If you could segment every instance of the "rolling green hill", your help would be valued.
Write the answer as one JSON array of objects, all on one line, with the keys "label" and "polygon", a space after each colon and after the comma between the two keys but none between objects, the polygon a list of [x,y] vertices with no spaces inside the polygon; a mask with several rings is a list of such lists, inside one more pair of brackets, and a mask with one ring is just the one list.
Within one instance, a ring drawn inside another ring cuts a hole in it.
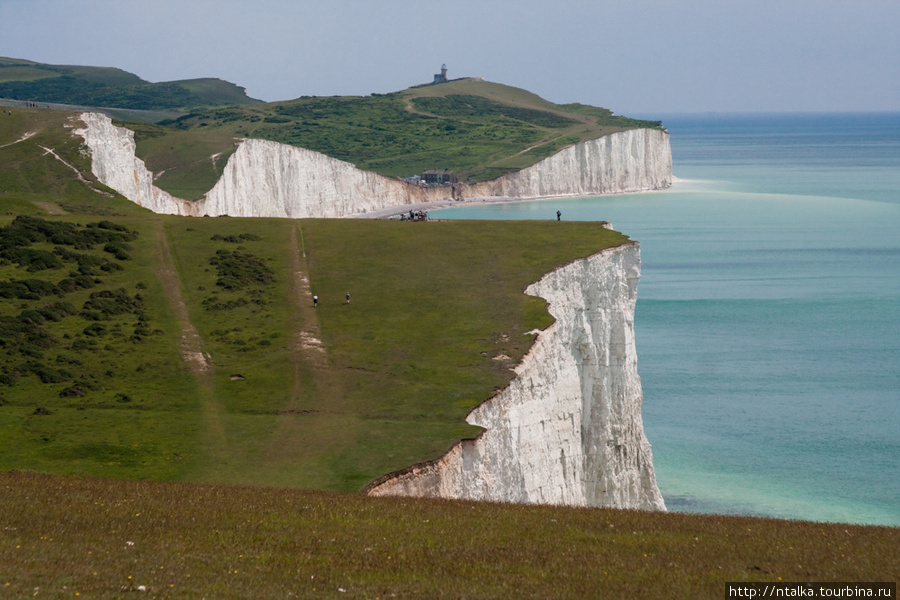
[{"label": "rolling green hill", "polygon": [[457,79],[434,85],[419,85],[395,93],[361,96],[303,97],[291,101],[264,103],[248,98],[241,87],[216,79],[200,79],[150,84],[121,69],[50,65],[23,60],[0,58],[0,98],[100,107],[136,134],[137,154],[158,176],[155,185],[179,198],[197,200],[212,188],[240,138],[259,138],[311,149],[388,177],[408,177],[432,169],[451,169],[464,182],[485,181],[528,167],[570,145],[631,128],[662,128],[662,123],[617,116],[607,109],[578,104],[557,105],[522,89],[472,78]]},{"label": "rolling green hill", "polygon": [[141,110],[186,110],[200,107],[249,104],[260,102],[247,96],[243,88],[219,79],[199,79],[154,83],[146,82],[138,76],[116,68],[43,64],[26,60],[0,57],[0,98],[31,102]]},{"label": "rolling green hill", "polygon": [[155,124],[125,123],[136,132],[137,154],[151,170],[162,174],[155,183],[177,197],[197,200],[213,186],[226,159],[234,150],[237,138],[260,138],[307,148],[353,163],[360,168],[391,177],[407,177],[431,169],[452,169],[465,181],[483,181],[525,168],[570,145],[627,129],[644,127],[659,128],[661,123],[617,116],[605,109],[577,104],[557,105],[521,89],[474,79],[462,79],[436,85],[418,86],[396,93],[358,97],[304,97],[293,101],[207,109]]}]

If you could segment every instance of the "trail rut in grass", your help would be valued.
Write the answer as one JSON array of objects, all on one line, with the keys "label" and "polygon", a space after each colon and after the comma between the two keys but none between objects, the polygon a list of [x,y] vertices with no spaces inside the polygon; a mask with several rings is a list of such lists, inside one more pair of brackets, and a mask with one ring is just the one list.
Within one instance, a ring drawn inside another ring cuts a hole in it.
[{"label": "trail rut in grass", "polygon": [[323,341],[316,309],[313,305],[307,264],[302,239],[302,229],[298,225],[290,228],[288,243],[292,316],[288,325],[290,332],[289,363],[293,373],[291,389],[286,402],[278,411],[270,439],[260,453],[253,477],[268,485],[283,485],[293,487],[326,487],[335,484],[331,458],[333,447],[344,445],[356,426],[357,418],[336,409],[342,395],[341,379],[330,365],[326,348]]},{"label": "trail rut in grass", "polygon": [[185,366],[195,375],[199,403],[203,414],[203,429],[201,440],[206,456],[202,461],[206,463],[225,464],[228,454],[222,407],[216,402],[214,391],[214,370],[207,354],[203,352],[202,340],[197,329],[191,321],[188,310],[181,291],[181,284],[169,246],[165,229],[161,221],[157,221],[156,239],[159,259],[158,274],[167,299],[181,326],[180,350]]}]

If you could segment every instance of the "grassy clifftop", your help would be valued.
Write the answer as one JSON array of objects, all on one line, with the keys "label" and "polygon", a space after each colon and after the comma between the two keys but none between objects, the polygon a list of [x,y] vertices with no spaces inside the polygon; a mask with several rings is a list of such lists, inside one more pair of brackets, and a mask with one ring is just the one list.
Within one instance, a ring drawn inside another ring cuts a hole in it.
[{"label": "grassy clifftop", "polygon": [[[411,223],[360,220],[192,219],[151,214],[93,182],[79,143],[64,127],[66,116],[56,111],[18,109],[0,121],[0,468],[132,478],[240,483],[356,491],[378,476],[442,454],[454,441],[477,432],[463,421],[468,411],[510,381],[512,368],[529,348],[533,338],[523,333],[551,323],[541,300],[524,296],[523,288],[557,266],[629,240],[594,223],[520,222],[445,222]],[[319,308],[312,309],[313,293],[320,297]]]}]

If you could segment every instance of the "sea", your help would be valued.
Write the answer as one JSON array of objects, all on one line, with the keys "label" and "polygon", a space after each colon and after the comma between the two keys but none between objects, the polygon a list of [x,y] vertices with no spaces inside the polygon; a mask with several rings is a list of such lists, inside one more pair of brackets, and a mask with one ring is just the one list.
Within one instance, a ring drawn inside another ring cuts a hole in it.
[{"label": "sea", "polygon": [[555,219],[559,209],[563,220],[606,221],[641,244],[642,264],[635,321],[638,367],[644,392],[643,421],[652,449],[658,483],[670,512],[752,515],[788,519],[900,526],[900,113],[869,114],[757,114],[641,115],[662,120],[670,135],[676,184],[660,192],[456,207],[428,213],[435,219]]}]

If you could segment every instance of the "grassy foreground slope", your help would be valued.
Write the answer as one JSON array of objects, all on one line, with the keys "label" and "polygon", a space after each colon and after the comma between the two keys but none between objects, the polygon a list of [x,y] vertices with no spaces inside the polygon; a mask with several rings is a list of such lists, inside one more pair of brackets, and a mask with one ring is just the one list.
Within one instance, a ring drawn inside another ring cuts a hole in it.
[{"label": "grassy foreground slope", "polygon": [[143,594],[155,598],[653,598],[718,599],[736,597],[726,582],[865,582],[896,582],[900,576],[900,529],[745,518],[390,498],[368,498],[359,495],[252,488],[66,478],[23,473],[0,473],[0,596],[10,597],[115,599]]},{"label": "grassy foreground slope", "polygon": [[[68,116],[48,110],[20,109],[0,120],[0,439],[0,470],[27,468],[46,472],[144,479],[183,480],[356,491],[383,474],[439,456],[457,440],[477,433],[463,421],[468,411],[506,385],[533,338],[523,332],[551,324],[542,300],[524,296],[523,288],[557,266],[629,240],[594,223],[520,222],[412,222],[354,220],[190,219],[156,215],[139,208],[92,181],[78,143],[64,127]],[[320,299],[318,309],[311,306],[314,292]]]}]

